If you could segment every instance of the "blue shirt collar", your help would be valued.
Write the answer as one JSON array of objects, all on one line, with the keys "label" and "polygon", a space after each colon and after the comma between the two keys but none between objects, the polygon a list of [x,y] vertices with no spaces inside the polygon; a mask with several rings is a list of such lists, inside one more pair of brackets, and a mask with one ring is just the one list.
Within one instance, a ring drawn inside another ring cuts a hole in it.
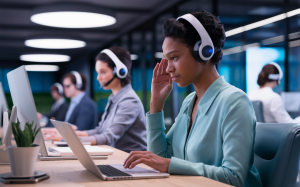
[{"label": "blue shirt collar", "polygon": [[76,105],[80,103],[83,97],[85,96],[86,92],[82,92],[76,96],[72,98],[71,99],[71,103],[77,104]]},{"label": "blue shirt collar", "polygon": [[[223,87],[228,84],[224,79],[223,75],[222,77],[221,75],[219,78],[212,83],[206,91],[198,104],[198,112],[199,110],[200,114],[205,115],[219,93],[222,88]],[[196,92],[195,91],[193,97],[192,97],[184,110],[184,114],[185,112],[187,115],[191,115],[188,113],[190,113],[193,107],[194,101],[196,96]]]}]

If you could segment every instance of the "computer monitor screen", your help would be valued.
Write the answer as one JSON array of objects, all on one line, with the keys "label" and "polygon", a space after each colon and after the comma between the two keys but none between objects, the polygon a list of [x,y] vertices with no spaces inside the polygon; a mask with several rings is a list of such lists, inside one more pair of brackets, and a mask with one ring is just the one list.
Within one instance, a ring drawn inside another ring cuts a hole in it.
[{"label": "computer monitor screen", "polygon": [[281,96],[286,110],[289,112],[299,112],[300,108],[300,92],[281,92]]},{"label": "computer monitor screen", "polygon": [[[38,129],[40,126],[34,101],[29,81],[27,73],[24,66],[22,66],[8,73],[7,74],[8,82],[13,102],[14,105],[17,106],[17,116],[21,124],[21,128],[23,129],[25,125],[26,122],[31,122],[33,121],[37,126]],[[39,144],[40,146],[40,153],[43,155],[47,155],[47,153],[43,138],[42,133],[40,130],[34,141],[34,144]]]}]

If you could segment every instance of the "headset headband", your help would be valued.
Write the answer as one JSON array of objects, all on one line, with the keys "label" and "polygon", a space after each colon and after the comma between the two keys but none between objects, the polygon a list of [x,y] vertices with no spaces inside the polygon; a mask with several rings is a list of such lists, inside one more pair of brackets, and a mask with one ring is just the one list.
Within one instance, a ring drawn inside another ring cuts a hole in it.
[{"label": "headset headband", "polygon": [[56,86],[58,89],[59,94],[62,95],[63,95],[63,88],[61,84],[59,83],[55,83],[54,86]]},{"label": "headset headband", "polygon": [[[194,51],[198,51],[199,50],[199,54],[202,60],[207,61],[213,56],[214,52],[214,46],[212,41],[210,37],[205,29],[199,20],[191,14],[186,14],[182,16],[177,18],[177,20],[182,19],[186,20],[187,21],[195,28],[198,33],[200,37],[202,42],[200,46],[200,49],[198,45],[195,45],[194,47]],[[206,46],[211,46],[211,48],[209,47]],[[198,48],[196,47],[198,46]]]},{"label": "headset headband", "polygon": [[269,74],[268,78],[272,80],[278,80],[278,86],[281,82],[281,80],[283,76],[283,73],[280,67],[277,63],[273,62],[269,63],[269,64],[274,66],[278,69],[279,73],[280,74]]},{"label": "headset headband", "polygon": [[75,77],[76,81],[76,85],[74,86],[78,89],[81,89],[82,85],[82,79],[80,75],[77,71],[71,71],[71,72]]},{"label": "headset headband", "polygon": [[100,53],[104,53],[109,56],[111,60],[115,63],[116,67],[116,71],[115,72],[118,78],[119,77],[121,79],[125,78],[127,76],[128,72],[127,68],[119,59],[112,51],[108,49],[105,49],[100,52]]}]

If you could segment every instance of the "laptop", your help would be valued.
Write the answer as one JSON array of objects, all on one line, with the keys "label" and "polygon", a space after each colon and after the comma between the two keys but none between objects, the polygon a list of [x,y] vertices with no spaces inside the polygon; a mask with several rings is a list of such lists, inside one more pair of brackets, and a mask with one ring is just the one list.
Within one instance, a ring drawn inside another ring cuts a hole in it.
[{"label": "laptop", "polygon": [[[87,150],[88,154],[92,156],[105,155],[111,155],[115,152],[113,150],[105,148],[103,148],[96,146],[87,145],[83,145],[86,150]],[[75,156],[75,155],[70,148],[71,147],[49,147],[51,151],[52,149],[51,155],[56,156]]]},{"label": "laptop", "polygon": [[103,180],[128,180],[137,179],[160,178],[164,178],[169,177],[170,174],[157,171],[153,169],[152,170],[143,168],[137,166],[132,169],[124,169],[123,164],[100,165],[96,165],[89,155],[72,128],[68,123],[52,120],[51,121],[67,143],[82,165],[90,172],[98,177]]},{"label": "laptop", "polygon": [[[34,101],[29,81],[27,73],[24,66],[20,67],[15,69],[7,74],[8,82],[10,90],[13,103],[17,108],[17,116],[20,122],[23,129],[26,122],[31,122],[33,121],[36,125],[38,129],[40,126]],[[78,159],[74,156],[65,156],[60,152],[50,147],[46,147],[43,136],[41,131],[39,131],[33,143],[35,144],[39,144],[40,146],[39,159],[44,161],[45,160],[71,160]],[[93,158],[98,159],[103,159],[107,158],[107,154],[105,152],[99,156],[93,156]]]}]

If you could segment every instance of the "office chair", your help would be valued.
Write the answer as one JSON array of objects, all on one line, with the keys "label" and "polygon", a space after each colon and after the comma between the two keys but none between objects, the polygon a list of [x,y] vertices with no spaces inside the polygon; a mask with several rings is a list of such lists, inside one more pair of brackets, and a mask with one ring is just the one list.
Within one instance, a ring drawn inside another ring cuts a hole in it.
[{"label": "office chair", "polygon": [[256,135],[254,149],[254,164],[258,170],[262,181],[263,187],[296,187],[300,185],[298,173],[299,169],[300,147],[300,124],[284,123],[257,123],[256,130]]},{"label": "office chair", "polygon": [[255,113],[257,121],[258,122],[265,122],[263,114],[263,106],[261,101],[252,101],[252,103]]}]

